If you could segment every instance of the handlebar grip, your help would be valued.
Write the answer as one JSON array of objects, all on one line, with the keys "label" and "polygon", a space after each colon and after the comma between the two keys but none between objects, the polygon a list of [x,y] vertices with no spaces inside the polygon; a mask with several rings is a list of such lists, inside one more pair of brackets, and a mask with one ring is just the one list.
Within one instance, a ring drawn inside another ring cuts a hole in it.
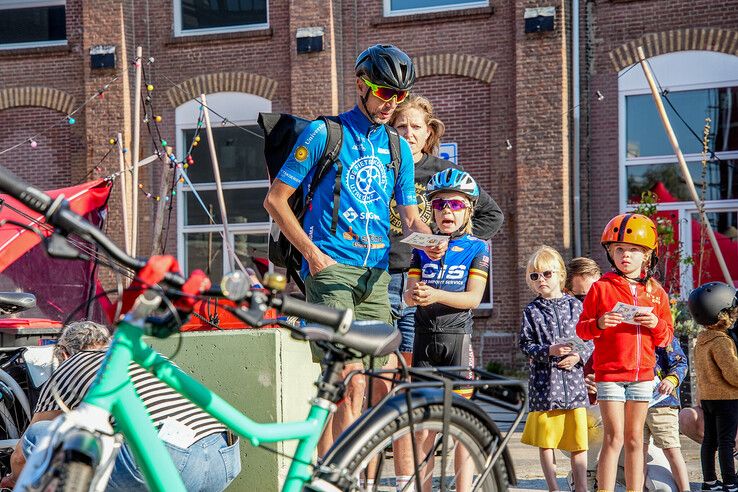
[{"label": "handlebar grip", "polygon": [[285,295],[281,297],[281,305],[279,309],[283,314],[296,316],[312,322],[328,326],[333,328],[337,331],[347,331],[352,319],[352,315],[349,311],[341,310],[322,305],[313,304]]},{"label": "handlebar grip", "polygon": [[42,191],[26,183],[15,175],[5,167],[0,165],[0,190],[10,195],[32,210],[45,214],[52,202],[52,199]]}]

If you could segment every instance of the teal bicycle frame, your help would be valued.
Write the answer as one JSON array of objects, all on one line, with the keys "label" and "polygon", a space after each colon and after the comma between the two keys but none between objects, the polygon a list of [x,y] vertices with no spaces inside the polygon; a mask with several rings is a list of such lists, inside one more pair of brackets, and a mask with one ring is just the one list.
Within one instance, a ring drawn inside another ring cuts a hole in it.
[{"label": "teal bicycle frame", "polygon": [[115,417],[117,429],[124,437],[152,492],[175,491],[187,492],[185,487],[141,400],[136,393],[128,374],[128,366],[131,361],[138,363],[160,380],[254,445],[292,440],[299,440],[282,490],[286,492],[298,492],[311,478],[310,464],[319,439],[330,413],[331,404],[326,400],[313,400],[306,421],[282,423],[257,423],[247,417],[195,379],[184,372],[143,342],[143,326],[123,320],[118,326],[111,345],[93,384],[83,402],[107,411]]}]

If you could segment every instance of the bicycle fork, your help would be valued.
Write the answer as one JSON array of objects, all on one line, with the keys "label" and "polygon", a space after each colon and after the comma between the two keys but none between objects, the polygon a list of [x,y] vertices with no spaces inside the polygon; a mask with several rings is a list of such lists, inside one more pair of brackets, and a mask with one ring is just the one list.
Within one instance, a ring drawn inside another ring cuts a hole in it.
[{"label": "bicycle fork", "polygon": [[45,436],[41,438],[26,464],[13,490],[27,492],[47,489],[48,481],[56,478],[48,473],[55,465],[76,461],[90,465],[94,471],[89,490],[99,492],[104,491],[112,472],[115,459],[122,443],[121,435],[115,434],[109,422],[109,413],[102,409],[88,404],[83,404],[75,410],[60,416],[54,420]]}]

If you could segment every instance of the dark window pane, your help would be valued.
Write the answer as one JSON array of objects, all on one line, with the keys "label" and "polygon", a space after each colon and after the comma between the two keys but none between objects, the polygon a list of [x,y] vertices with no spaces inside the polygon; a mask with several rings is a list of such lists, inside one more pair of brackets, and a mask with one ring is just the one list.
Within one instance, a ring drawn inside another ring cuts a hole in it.
[{"label": "dark window pane", "polygon": [[[627,195],[629,203],[640,203],[641,194],[646,191],[652,191],[658,195],[659,202],[664,203],[676,201],[691,201],[687,186],[681,175],[678,164],[674,163],[666,164],[638,165],[626,165],[627,187]],[[715,160],[708,162],[704,173],[705,195],[705,200],[725,200],[738,198],[738,160]],[[703,171],[701,162],[689,162],[688,167],[698,193],[700,195],[703,181],[702,175]]]},{"label": "dark window pane", "polygon": [[440,7],[460,7],[469,4],[479,4],[481,0],[391,0],[391,10],[394,11],[425,8]]},{"label": "dark window pane", "polygon": [[[692,252],[694,261],[693,270],[693,285],[697,286],[712,281],[718,281],[725,282],[725,280],[706,230],[702,225],[698,214],[692,214],[691,218],[692,236]],[[732,278],[738,278],[738,210],[729,212],[707,212],[707,218],[714,231],[719,247]]]},{"label": "dark window pane", "polygon": [[65,5],[60,6],[40,7],[16,9],[0,9],[0,44],[7,44],[52,41],[62,41],[66,39]]},{"label": "dark window pane", "polygon": [[222,237],[219,232],[214,232],[210,233],[189,233],[185,234],[185,247],[186,269],[189,274],[196,269],[200,269],[206,272],[212,281],[215,283],[219,282],[223,272],[223,246]]},{"label": "dark window pane", "polygon": [[[220,127],[212,129],[218,158],[221,178],[222,182],[235,181],[264,180],[268,179],[263,151],[264,147],[261,129],[257,126],[246,127],[255,133],[250,133],[234,127]],[[189,176],[193,183],[213,183],[214,179],[206,132],[202,129],[199,134],[201,139],[197,147],[193,147],[192,156],[195,162],[187,171]],[[189,147],[195,135],[195,129],[184,130],[185,140],[185,149]]]},{"label": "dark window pane", "polygon": [[[665,107],[683,153],[700,153],[703,149],[701,141],[706,118],[710,118],[710,148],[716,151],[738,150],[738,111],[735,106],[738,101],[738,87],[672,92],[667,95],[668,99],[687,124],[683,122],[669,104],[664,100]],[[626,143],[627,158],[644,156],[667,155],[674,154],[663,127],[651,95],[626,96]]]},{"label": "dark window pane", "polygon": [[268,269],[268,233],[262,233],[260,234],[238,234],[234,235],[235,241],[235,253],[245,267],[250,268],[257,272],[257,276],[261,279],[261,274]]},{"label": "dark window pane", "polygon": [[[224,196],[229,223],[248,223],[269,222],[268,214],[263,207],[263,202],[267,192],[267,187],[246,189],[224,190]],[[210,223],[208,216],[200,203],[192,192],[186,190],[185,205],[186,225],[205,225]],[[216,192],[199,190],[199,195],[217,223],[222,223]]]},{"label": "dark window pane", "polygon": [[182,29],[187,30],[261,24],[267,24],[267,0],[181,0],[182,22]]}]

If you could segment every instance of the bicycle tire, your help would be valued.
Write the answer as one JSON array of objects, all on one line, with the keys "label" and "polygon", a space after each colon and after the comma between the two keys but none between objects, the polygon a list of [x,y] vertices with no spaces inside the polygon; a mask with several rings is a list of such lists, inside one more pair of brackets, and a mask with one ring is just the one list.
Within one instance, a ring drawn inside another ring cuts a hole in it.
[{"label": "bicycle tire", "polygon": [[[392,477],[385,477],[381,472],[376,485],[371,486],[361,483],[360,478],[367,465],[374,458],[378,459],[387,447],[391,448],[392,440],[410,433],[410,420],[408,412],[400,415],[379,431],[370,435],[366,433],[353,437],[361,442],[355,455],[348,459],[348,464],[344,469],[351,480],[348,490],[355,492],[370,490],[394,490]],[[455,441],[464,443],[466,449],[474,461],[476,469],[476,481],[487,459],[497,448],[498,439],[483,422],[466,409],[452,405],[449,420],[449,434]],[[413,409],[413,417],[416,430],[440,431],[443,427],[443,404],[433,404]],[[478,490],[486,492],[503,492],[508,490],[508,477],[502,458],[500,457]],[[325,463],[326,467],[336,466],[337,462],[346,463],[347,458],[335,455],[330,461]],[[438,490],[440,483],[438,488],[434,485],[433,490]],[[447,486],[446,491],[453,490]],[[440,456],[436,461],[440,464]]]},{"label": "bicycle tire", "polygon": [[92,465],[77,461],[70,461],[60,466],[60,481],[57,490],[61,492],[88,492],[90,487],[94,472]]}]

